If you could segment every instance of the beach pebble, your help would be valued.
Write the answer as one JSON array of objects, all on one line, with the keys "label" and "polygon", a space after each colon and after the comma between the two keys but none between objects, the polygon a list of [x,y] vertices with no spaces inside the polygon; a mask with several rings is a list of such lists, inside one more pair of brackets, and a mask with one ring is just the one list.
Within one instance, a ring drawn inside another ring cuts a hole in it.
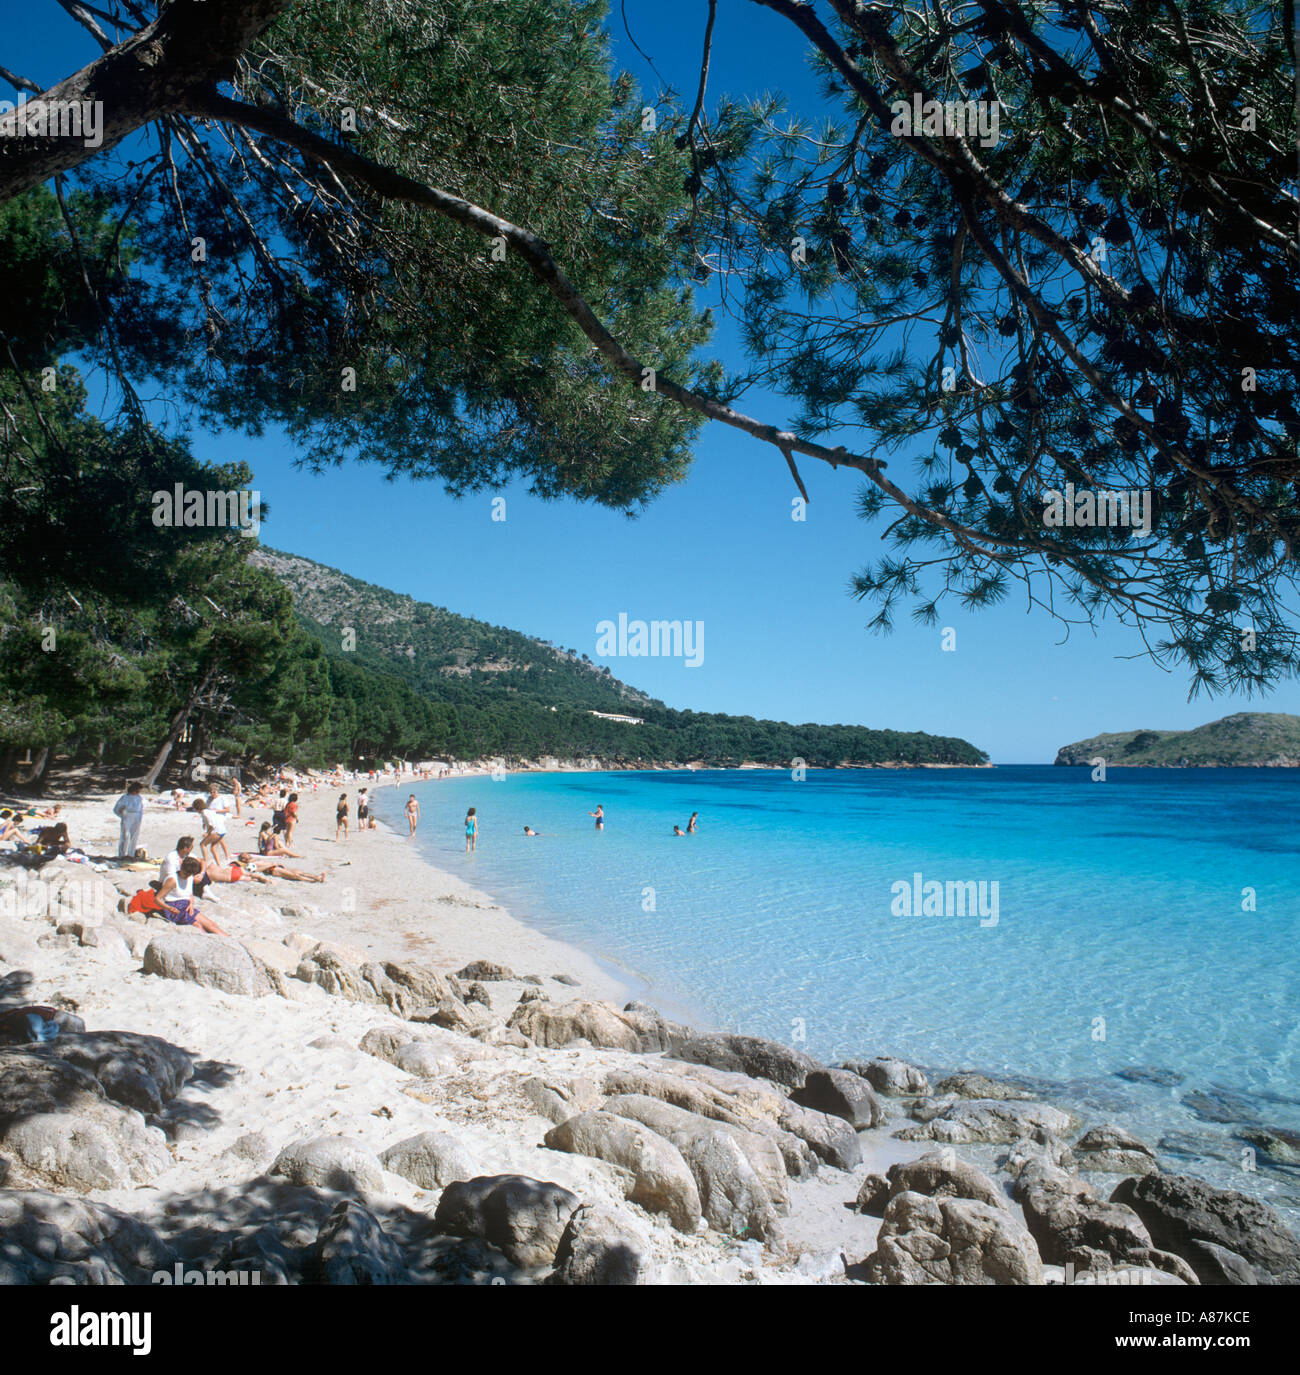
[{"label": "beach pebble", "polygon": [[403,1177],[418,1187],[431,1190],[439,1189],[454,1181],[474,1178],[476,1173],[474,1163],[468,1152],[455,1137],[436,1131],[426,1131],[391,1146],[381,1154],[380,1159],[386,1169]]},{"label": "beach pebble", "polygon": [[567,974],[562,973],[551,975],[552,981],[571,987],[579,987],[579,981],[575,978]]},{"label": "beach pebble", "polygon": [[383,1187],[382,1174],[375,1157],[364,1148],[336,1137],[318,1137],[293,1143],[281,1150],[269,1173],[282,1176],[295,1184],[353,1192],[381,1192]]},{"label": "beach pebble", "polygon": [[337,1049],[350,1051],[354,1049],[353,1045],[344,1037],[334,1034],[329,1034],[316,1038],[308,1043],[311,1048],[320,1049]]},{"label": "beach pebble", "polygon": [[552,1264],[570,1216],[582,1200],[560,1185],[517,1174],[507,1174],[453,1182],[444,1189],[435,1213],[434,1228],[442,1233],[469,1238],[479,1237],[495,1246],[518,1266],[533,1267]]},{"label": "beach pebble", "polygon": [[255,1163],[260,1163],[272,1155],[274,1147],[270,1139],[264,1132],[251,1132],[242,1135],[236,1139],[228,1149],[228,1154]]}]

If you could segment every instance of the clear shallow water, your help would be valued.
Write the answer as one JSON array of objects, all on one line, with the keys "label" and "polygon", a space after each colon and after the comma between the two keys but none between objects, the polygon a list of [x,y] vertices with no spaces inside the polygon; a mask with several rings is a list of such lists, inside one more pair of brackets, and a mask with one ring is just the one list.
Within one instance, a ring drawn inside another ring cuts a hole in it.
[{"label": "clear shallow water", "polygon": [[[1300,770],[1111,770],[1106,783],[1092,783],[1089,770],[1026,766],[988,770],[809,772],[802,782],[775,771],[523,775],[417,785],[424,814],[418,841],[433,861],[473,880],[521,918],[631,970],[660,999],[711,1023],[798,1044],[824,1061],[890,1052],[930,1067],[971,1067],[1050,1079],[1053,1099],[1183,1151],[1163,1163],[1300,1208],[1300,1170],[1241,1170],[1240,1124],[1249,1118],[1300,1131]],[[984,883],[986,914],[997,882],[997,922],[975,915],[897,915],[899,883],[911,893],[918,871],[925,881]],[[1205,1121],[1184,1098],[1220,1088],[1245,1096],[1227,1124]],[[1116,1072],[1142,1065],[1184,1076],[1176,1086],[1130,1083]],[[465,856],[463,818],[470,804],[480,812],[479,851]],[[698,835],[673,838],[692,810],[701,813]],[[382,798],[380,812],[395,824],[403,793]],[[605,831],[585,815],[604,803]],[[1246,888],[1254,890],[1255,911],[1242,910]],[[525,823],[546,834],[525,839]]]}]

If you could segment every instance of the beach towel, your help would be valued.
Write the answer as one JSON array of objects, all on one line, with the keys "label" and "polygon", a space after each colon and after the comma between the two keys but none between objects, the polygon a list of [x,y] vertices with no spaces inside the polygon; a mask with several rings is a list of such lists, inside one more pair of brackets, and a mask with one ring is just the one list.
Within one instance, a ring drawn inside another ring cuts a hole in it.
[{"label": "beach towel", "polygon": [[128,913],[135,913],[167,915],[164,905],[160,903],[156,891],[152,888],[146,888],[136,892],[128,904]]}]

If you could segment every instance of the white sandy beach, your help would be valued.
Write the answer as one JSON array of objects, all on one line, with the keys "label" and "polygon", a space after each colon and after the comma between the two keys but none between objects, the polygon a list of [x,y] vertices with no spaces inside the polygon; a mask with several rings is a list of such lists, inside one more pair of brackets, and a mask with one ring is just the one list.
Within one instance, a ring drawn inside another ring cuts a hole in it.
[{"label": "white sandy beach", "polygon": [[[326,882],[221,885],[199,905],[231,934],[229,940],[116,911],[153,873],[53,861],[35,889],[10,862],[0,868],[0,978],[27,969],[35,979],[20,1001],[53,1005],[81,1016],[88,1031],[145,1033],[187,1051],[201,1062],[174,1098],[99,1152],[108,1160],[102,1179],[83,1177],[83,1147],[65,1154],[59,1139],[23,1153],[0,1137],[0,1199],[21,1200],[23,1189],[42,1189],[121,1209],[167,1237],[191,1263],[237,1236],[270,1226],[284,1246],[306,1246],[322,1223],[321,1193],[299,1189],[287,1203],[280,1155],[296,1143],[347,1156],[346,1188],[331,1174],[324,1198],[359,1196],[401,1248],[403,1280],[446,1279],[436,1246],[410,1239],[429,1227],[441,1192],[378,1160],[390,1147],[430,1131],[454,1138],[459,1179],[511,1174],[559,1184],[584,1203],[611,1209],[645,1261],[641,1283],[840,1283],[875,1250],[881,1219],[853,1207],[864,1181],[899,1162],[939,1156],[942,1171],[1000,1168],[1000,1150],[988,1144],[934,1147],[969,1135],[898,1139],[899,1127],[919,1132],[913,1098],[880,1096],[877,1123],[853,1132],[841,1117],[797,1107],[788,1132],[786,1090],[762,1078],[712,1069],[646,1049],[619,1014],[626,991],[592,956],[528,928],[472,887],[426,862],[409,838],[382,827],[348,837],[334,841],[335,787],[302,792],[294,866],[327,874]],[[780,1216],[765,1247],[745,1226],[676,1228],[662,1211],[632,1200],[640,1168],[546,1146],[543,1135],[576,1112],[609,1121],[609,1076],[648,1074],[694,1095],[709,1093],[753,1133],[798,1149],[812,1169],[764,1179]],[[510,978],[468,974],[457,983],[453,1023],[407,1020],[390,1006],[340,995],[340,986],[376,961],[452,976],[475,960],[505,966]],[[111,797],[92,796],[61,805],[75,846],[101,862],[117,850]],[[1027,1279],[962,1281],[1044,1283],[1061,1272],[1041,1263],[1005,1176],[979,1188],[1006,1196],[980,1224],[1007,1230],[1024,1253]],[[615,1032],[615,1042],[578,1034],[548,1045],[521,1034],[514,1021],[540,1008],[563,1019],[575,1008]],[[202,963],[220,946],[247,987],[191,971],[143,972],[159,945]],[[140,842],[158,858],[199,819],[149,801]],[[948,1093],[931,1115],[975,1109],[986,1120],[1030,1106],[1057,1131],[1071,1126],[1068,1117],[1047,1105],[1006,1104]],[[263,808],[227,824],[230,849],[253,848]],[[1130,1263],[1168,1283],[1182,1262],[1167,1258]],[[498,1260],[502,1282],[533,1282],[543,1274]],[[830,1163],[846,1136],[856,1158],[847,1169]],[[341,973],[310,982],[326,966]]]}]

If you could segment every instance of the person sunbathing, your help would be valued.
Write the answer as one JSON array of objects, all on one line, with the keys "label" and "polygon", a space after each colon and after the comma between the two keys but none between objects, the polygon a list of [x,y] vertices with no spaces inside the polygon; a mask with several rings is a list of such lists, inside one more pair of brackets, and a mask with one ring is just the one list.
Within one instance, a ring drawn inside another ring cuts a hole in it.
[{"label": "person sunbathing", "polygon": [[197,858],[190,857],[183,860],[177,875],[170,875],[160,887],[157,894],[158,900],[166,910],[167,919],[178,925],[193,925],[206,932],[223,936],[228,934],[215,923],[197,910],[193,893],[194,878],[203,872],[204,867]]},{"label": "person sunbathing", "polygon": [[238,856],[239,864],[251,873],[257,871],[293,881],[320,883],[325,881],[325,873],[313,874],[284,866],[275,861],[264,858],[259,859],[241,852]]},{"label": "person sunbathing", "polygon": [[270,879],[242,866],[239,862],[233,861],[224,867],[208,860],[204,865],[204,872],[209,881],[217,883],[236,883],[242,879],[246,879],[260,883],[269,883]]}]

